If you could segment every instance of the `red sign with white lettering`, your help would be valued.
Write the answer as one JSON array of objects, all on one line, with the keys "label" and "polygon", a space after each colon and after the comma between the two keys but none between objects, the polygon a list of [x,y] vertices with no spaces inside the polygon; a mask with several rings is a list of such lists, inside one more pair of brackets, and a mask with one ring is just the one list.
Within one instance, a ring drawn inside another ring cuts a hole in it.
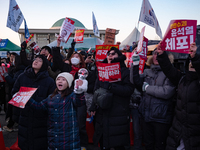
[{"label": "red sign with white lettering", "polygon": [[7,72],[7,68],[4,66],[0,66],[0,82],[5,82],[5,78],[4,78],[3,74]]},{"label": "red sign with white lettering", "polygon": [[171,20],[164,37],[162,41],[161,42],[161,49],[167,51],[175,52],[180,53],[189,53],[190,45],[191,43],[195,42],[196,35],[197,21],[198,20]]},{"label": "red sign with white lettering", "polygon": [[109,63],[104,63],[96,62],[97,67],[98,71],[99,80],[105,82],[103,81],[114,82],[121,81],[121,72],[120,65],[119,61],[118,63],[113,63],[107,64]]}]

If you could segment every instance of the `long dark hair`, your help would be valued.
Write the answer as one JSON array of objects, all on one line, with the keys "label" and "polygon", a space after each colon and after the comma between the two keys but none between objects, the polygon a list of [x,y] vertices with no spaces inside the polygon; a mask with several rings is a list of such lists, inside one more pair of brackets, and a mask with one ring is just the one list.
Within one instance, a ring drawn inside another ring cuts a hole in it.
[{"label": "long dark hair", "polygon": [[86,66],[85,61],[83,57],[80,53],[74,52],[71,56],[69,60],[70,64],[71,65],[72,65],[71,60],[72,57],[76,54],[78,54],[80,59],[80,68],[86,68]]},{"label": "long dark hair", "polygon": [[[61,91],[61,97],[63,98],[67,96],[72,93],[73,89],[72,90],[72,86],[69,88],[68,86],[65,90]],[[56,88],[50,97],[51,98],[52,98],[56,95],[58,94],[58,88]]]}]

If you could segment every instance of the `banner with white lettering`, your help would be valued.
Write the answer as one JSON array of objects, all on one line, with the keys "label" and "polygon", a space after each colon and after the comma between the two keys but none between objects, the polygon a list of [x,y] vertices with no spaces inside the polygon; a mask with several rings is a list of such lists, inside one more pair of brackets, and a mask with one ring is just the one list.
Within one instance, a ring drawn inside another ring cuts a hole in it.
[{"label": "banner with white lettering", "polygon": [[6,82],[4,77],[3,74],[7,72],[7,67],[3,66],[0,66],[0,82]]},{"label": "banner with white lettering", "polygon": [[116,82],[121,81],[121,72],[120,65],[119,61],[118,63],[104,63],[96,62],[96,64],[98,72],[99,81],[104,81],[102,82],[106,81],[111,82]]},{"label": "banner with white lettering", "polygon": [[84,35],[84,33],[85,29],[78,29],[80,30],[76,30],[75,33],[75,38],[74,38],[76,43],[83,43]]},{"label": "banner with white lettering", "polygon": [[19,93],[18,91],[8,103],[20,108],[24,108],[28,100],[30,99],[37,89],[37,88],[24,87],[20,87]]},{"label": "banner with white lettering", "polygon": [[161,42],[161,49],[167,51],[175,52],[180,53],[189,53],[190,45],[191,43],[195,42],[197,25],[197,20],[171,20],[164,37],[162,41]]}]

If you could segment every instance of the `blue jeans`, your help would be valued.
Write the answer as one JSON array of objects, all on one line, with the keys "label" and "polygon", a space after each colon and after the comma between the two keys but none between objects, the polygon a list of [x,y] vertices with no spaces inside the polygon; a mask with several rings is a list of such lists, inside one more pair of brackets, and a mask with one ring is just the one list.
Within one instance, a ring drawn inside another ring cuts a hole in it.
[{"label": "blue jeans", "polygon": [[134,138],[134,150],[140,150],[144,149],[142,147],[142,133],[140,121],[140,117],[139,115],[138,108],[131,108],[131,114],[133,122],[133,126]]}]

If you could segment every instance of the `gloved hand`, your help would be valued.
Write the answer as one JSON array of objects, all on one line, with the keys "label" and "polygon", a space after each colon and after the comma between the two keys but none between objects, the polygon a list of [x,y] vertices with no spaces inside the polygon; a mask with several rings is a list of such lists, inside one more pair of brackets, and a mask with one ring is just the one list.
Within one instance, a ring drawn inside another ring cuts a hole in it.
[{"label": "gloved hand", "polygon": [[9,74],[7,72],[2,75],[6,78]]},{"label": "gloved hand", "polygon": [[133,65],[139,65],[140,58],[138,54],[137,55],[135,51],[133,55],[132,54]]},{"label": "gloved hand", "polygon": [[142,91],[146,91],[146,90],[149,85],[147,82],[143,82]]},{"label": "gloved hand", "polygon": [[71,44],[71,48],[74,49],[75,48],[75,44],[76,44],[75,40],[73,39]]},{"label": "gloved hand", "polygon": [[[74,83],[75,83],[74,88],[74,93],[79,94],[83,93],[81,92],[86,92],[88,87],[88,81],[84,79],[83,80],[81,79],[76,79]],[[80,84],[80,81],[79,80],[83,81],[82,82],[81,86]]]},{"label": "gloved hand", "polygon": [[27,43],[25,41],[21,43],[21,50],[25,50],[27,47]]}]

